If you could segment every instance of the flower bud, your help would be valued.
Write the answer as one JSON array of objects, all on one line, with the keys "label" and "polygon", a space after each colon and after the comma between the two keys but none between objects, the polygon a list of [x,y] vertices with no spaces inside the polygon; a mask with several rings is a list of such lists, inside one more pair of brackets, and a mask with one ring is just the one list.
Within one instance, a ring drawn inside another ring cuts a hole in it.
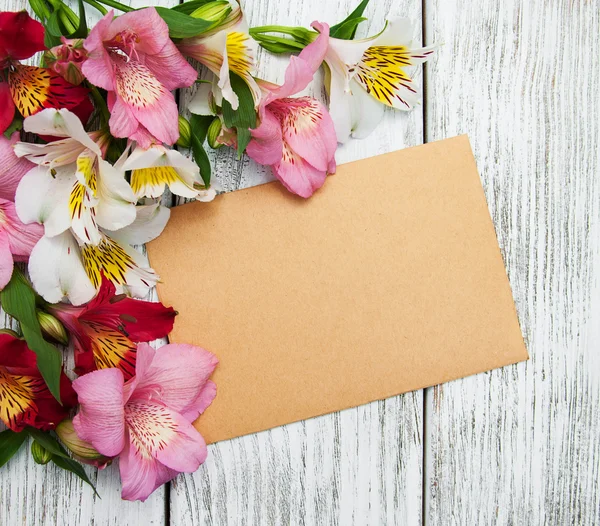
[{"label": "flower bud", "polygon": [[31,445],[31,453],[34,460],[37,464],[44,465],[48,463],[52,458],[52,453],[47,450],[38,442],[34,440]]},{"label": "flower bud", "polygon": [[52,48],[44,53],[44,58],[46,65],[72,84],[79,85],[84,80],[84,76],[81,70],[81,66],[87,58],[87,53],[83,46],[83,39],[67,39],[61,36],[62,44]]},{"label": "flower bud", "polygon": [[220,0],[206,3],[192,12],[190,15],[194,18],[201,19],[211,22],[218,22],[225,18],[231,10],[231,4],[227,1]]},{"label": "flower bud", "polygon": [[207,134],[207,140],[210,147],[214,149],[220,148],[223,144],[218,141],[220,135],[222,130],[222,125],[220,117],[216,117],[211,123],[208,129]]},{"label": "flower bud", "polygon": [[79,438],[73,426],[72,420],[66,419],[61,422],[55,429],[56,433],[65,447],[73,453],[74,457],[84,463],[96,466],[102,468],[110,463],[111,459],[102,455],[89,443]]},{"label": "flower bud", "polygon": [[191,129],[189,121],[183,117],[179,115],[179,130],[180,136],[176,143],[179,146],[183,148],[190,148],[191,144]]},{"label": "flower bud", "polygon": [[40,310],[36,310],[37,316],[43,335],[62,345],[67,345],[69,340],[68,334],[60,321],[52,315]]}]

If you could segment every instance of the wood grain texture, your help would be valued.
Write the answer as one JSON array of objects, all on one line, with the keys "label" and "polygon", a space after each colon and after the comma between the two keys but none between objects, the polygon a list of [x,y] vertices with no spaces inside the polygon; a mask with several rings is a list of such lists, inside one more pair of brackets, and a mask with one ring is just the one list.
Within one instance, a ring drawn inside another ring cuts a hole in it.
[{"label": "wood grain texture", "polygon": [[[171,524],[252,525],[295,524],[349,525],[354,524],[416,525],[421,523],[422,467],[422,392],[417,392],[250,436],[209,446],[209,460],[196,474],[179,477],[171,486]],[[423,143],[423,114],[420,109],[411,113],[387,111],[383,122],[368,139],[351,141],[337,151],[337,161],[342,163]],[[315,18],[333,24],[345,17],[357,4],[354,0],[287,2],[275,2],[255,0],[243,3],[251,25],[279,24],[308,26]],[[251,186],[273,179],[269,171],[246,158],[238,161],[233,151],[224,148],[211,153],[215,177],[226,191]],[[369,8],[370,25],[363,27],[364,34],[372,34],[383,27],[386,14],[392,8],[415,21],[416,38],[421,34],[421,2],[412,0],[376,0]],[[282,82],[287,59],[259,51],[260,76],[274,82]],[[319,75],[307,93],[322,98],[321,79]],[[181,108],[189,101],[192,92],[182,93]]]},{"label": "wood grain texture", "polygon": [[426,395],[426,523],[431,524],[600,524],[600,503],[597,490],[600,473],[600,369],[599,365],[600,259],[600,77],[597,56],[600,11],[596,2],[556,0],[522,2],[491,0],[473,3],[450,0],[427,0],[427,39],[446,43],[427,79],[427,140],[433,140],[462,133],[470,134],[514,294],[522,327],[531,356],[530,362],[429,389]]}]

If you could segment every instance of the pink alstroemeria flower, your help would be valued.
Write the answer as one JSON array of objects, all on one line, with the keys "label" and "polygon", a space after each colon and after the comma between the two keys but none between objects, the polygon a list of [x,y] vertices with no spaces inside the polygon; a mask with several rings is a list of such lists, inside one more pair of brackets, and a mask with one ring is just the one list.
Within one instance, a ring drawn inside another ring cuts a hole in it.
[{"label": "pink alstroemeria flower", "polygon": [[24,225],[19,219],[15,210],[15,206],[13,202],[0,198],[0,291],[7,285],[11,278],[14,266],[14,261],[26,261],[31,253],[31,251],[43,234],[43,226],[38,224]]},{"label": "pink alstroemeria flower", "polygon": [[253,138],[247,148],[248,155],[260,164],[271,165],[275,175],[288,190],[303,197],[310,197],[316,189],[321,187],[329,173],[334,173],[336,168],[335,155],[337,140],[333,122],[326,108],[318,101],[310,97],[289,98],[307,87],[324,59],[328,47],[329,27],[325,25],[320,35],[296,57],[292,56],[285,74],[285,83],[281,86],[269,85],[259,107],[260,125],[251,131]]},{"label": "pink alstroemeria flower", "polygon": [[27,172],[36,166],[27,159],[17,157],[14,151],[14,145],[20,140],[19,136],[19,132],[14,132],[9,140],[2,134],[0,134],[0,198],[7,200],[14,201],[16,189],[20,181]]},{"label": "pink alstroemeria flower", "polygon": [[147,148],[154,142],[174,144],[179,137],[178,108],[171,90],[190,86],[197,80],[197,73],[180,53],[169,37],[168,27],[154,8],[145,8],[113,18],[113,10],[102,18],[91,31],[83,45],[89,56],[82,66],[83,73],[91,83],[108,91],[108,104],[111,115],[109,123],[112,135],[137,141],[143,148]]},{"label": "pink alstroemeria flower", "polygon": [[108,457],[119,457],[123,500],[144,500],[156,489],[182,472],[192,473],[205,461],[207,454],[206,442],[191,423],[209,406],[216,395],[216,385],[208,379],[219,361],[213,354],[201,348],[183,344],[169,344],[156,351],[147,344],[139,344],[137,352],[136,375],[126,382],[120,369],[111,368],[99,370],[83,376],[74,381],[73,386],[78,395],[80,410],[73,420],[75,430],[81,439],[91,444],[99,453]]}]

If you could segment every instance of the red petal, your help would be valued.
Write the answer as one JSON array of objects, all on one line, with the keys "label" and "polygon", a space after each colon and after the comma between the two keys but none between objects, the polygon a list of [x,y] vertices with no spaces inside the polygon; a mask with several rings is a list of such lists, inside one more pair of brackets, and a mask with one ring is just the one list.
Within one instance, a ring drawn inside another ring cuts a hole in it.
[{"label": "red petal", "polygon": [[5,82],[0,82],[0,134],[5,132],[12,122],[14,117],[15,107],[13,102],[8,84]]},{"label": "red petal", "polygon": [[19,12],[0,12],[0,60],[4,60],[8,58],[15,60],[22,60],[30,57],[39,51],[45,50],[44,39],[44,27],[37,21],[31,18],[26,11]]},{"label": "red petal", "polygon": [[28,348],[25,341],[6,333],[0,333],[0,367],[26,369],[36,369],[36,358],[35,353]]}]

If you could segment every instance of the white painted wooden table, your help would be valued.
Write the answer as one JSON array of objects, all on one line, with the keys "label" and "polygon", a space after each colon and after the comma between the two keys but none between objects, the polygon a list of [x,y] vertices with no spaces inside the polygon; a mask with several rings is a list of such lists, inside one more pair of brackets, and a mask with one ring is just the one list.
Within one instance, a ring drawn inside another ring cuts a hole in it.
[{"label": "white painted wooden table", "polygon": [[[0,525],[164,525],[273,525],[278,524],[361,525],[600,524],[600,59],[600,5],[594,0],[372,0],[363,33],[379,31],[389,8],[413,19],[427,42],[445,42],[437,58],[427,67],[424,107],[410,114],[388,112],[378,130],[366,140],[351,142],[337,152],[340,163],[466,132],[471,138],[531,357],[530,362],[209,447],[209,461],[194,475],[181,477],[155,494],[144,504],[121,502],[116,467],[95,475],[101,500],[79,481],[51,467],[36,466],[25,449],[0,472]],[[353,8],[357,0],[245,0],[251,25],[280,24],[306,26],[316,18],[334,24]],[[217,178],[228,191],[267,180],[266,170],[223,150],[213,157]],[[282,60],[261,52],[262,76],[281,82]],[[4,9],[24,9],[25,0],[1,0]]]}]

